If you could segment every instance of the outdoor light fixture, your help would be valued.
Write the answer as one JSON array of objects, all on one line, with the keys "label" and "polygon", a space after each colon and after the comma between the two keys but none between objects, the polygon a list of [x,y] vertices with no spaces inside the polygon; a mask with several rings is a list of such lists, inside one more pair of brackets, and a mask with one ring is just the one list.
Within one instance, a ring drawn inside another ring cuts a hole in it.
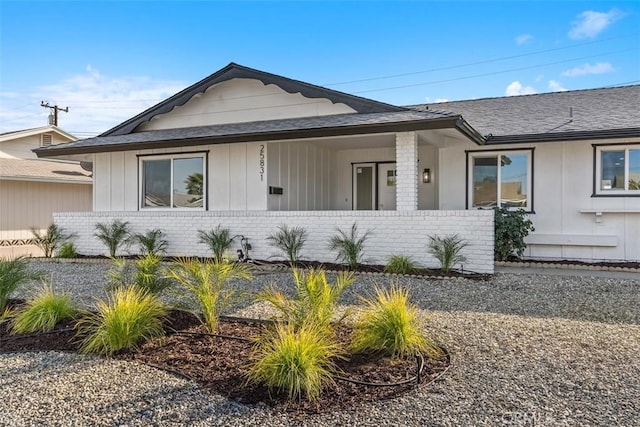
[{"label": "outdoor light fixture", "polygon": [[422,179],[423,183],[430,183],[431,181],[431,173],[429,168],[425,168],[423,171],[422,175]]}]

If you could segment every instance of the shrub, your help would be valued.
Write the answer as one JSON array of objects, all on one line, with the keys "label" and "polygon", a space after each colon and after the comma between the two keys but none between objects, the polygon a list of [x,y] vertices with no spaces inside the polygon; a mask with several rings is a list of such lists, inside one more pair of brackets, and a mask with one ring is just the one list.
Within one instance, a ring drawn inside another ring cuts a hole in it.
[{"label": "shrub", "polygon": [[127,245],[130,243],[129,223],[115,218],[110,224],[102,223],[96,224],[95,228],[96,232],[93,234],[108,247],[110,258],[115,258],[118,249]]},{"label": "shrub", "polygon": [[525,210],[510,210],[506,208],[494,208],[494,215],[495,237],[494,251],[495,259],[501,261],[508,260],[511,256],[521,257],[526,247],[524,239],[531,231],[535,231],[532,221],[527,218]]},{"label": "shrub", "polygon": [[140,246],[142,255],[160,255],[166,253],[166,249],[168,245],[167,241],[164,237],[164,233],[159,229],[148,230],[146,233],[138,233],[133,236],[133,238]]},{"label": "shrub", "polygon": [[366,307],[355,322],[353,343],[352,347],[355,352],[371,351],[381,351],[394,357],[400,357],[420,353],[434,358],[442,354],[438,347],[421,334],[417,306],[409,304],[409,295],[408,291],[397,286],[393,285],[389,291],[375,287],[375,298],[367,299],[362,299]]},{"label": "shrub", "polygon": [[55,294],[50,286],[43,286],[39,294],[33,299],[27,302],[25,307],[18,312],[13,319],[11,328],[12,332],[18,334],[36,332],[44,332],[52,330],[56,324],[61,321],[73,318],[78,310],[75,304],[72,300],[70,294]]},{"label": "shrub", "polygon": [[198,230],[199,242],[207,245],[213,253],[215,262],[222,263],[225,251],[229,249],[233,240],[230,234],[230,229],[218,225],[215,229],[208,231]]},{"label": "shrub", "polygon": [[383,271],[387,273],[398,274],[408,274],[412,273],[416,271],[418,267],[414,261],[409,257],[404,256],[400,255],[390,255],[388,262]]},{"label": "shrub", "polygon": [[60,247],[60,248],[57,252],[56,256],[59,258],[77,258],[78,254],[76,250],[73,242],[64,242]]},{"label": "shrub", "polygon": [[357,228],[357,223],[354,223],[348,233],[338,228],[338,233],[330,238],[329,245],[329,249],[333,251],[337,251],[337,260],[344,262],[353,270],[357,269],[358,264],[361,260],[362,254],[364,249],[364,245],[370,233],[370,231],[365,232],[361,237],[358,237]]},{"label": "shrub", "polygon": [[356,280],[351,273],[340,273],[337,277],[335,283],[329,283],[323,270],[311,270],[305,275],[294,269],[293,272],[296,289],[296,299],[290,299],[280,291],[274,288],[269,289],[258,294],[257,298],[269,302],[280,312],[283,321],[292,325],[297,329],[302,329],[304,325],[314,325],[325,332],[329,332],[331,319],[334,317],[339,300],[346,288]]},{"label": "shrub", "polygon": [[50,258],[59,246],[76,235],[72,233],[65,233],[63,229],[55,224],[51,224],[44,233],[32,226],[31,231],[34,237],[34,244],[44,252],[44,257]]},{"label": "shrub", "polygon": [[166,271],[162,264],[162,259],[158,256],[149,254],[129,264],[125,259],[114,258],[112,267],[107,273],[107,282],[110,289],[132,285],[144,290],[154,295],[158,295],[173,285],[173,281],[166,275]]},{"label": "shrub", "polygon": [[283,224],[278,227],[278,231],[266,238],[270,244],[285,253],[291,263],[298,262],[300,252],[305,243],[307,238],[305,229],[301,227],[294,227],[290,228],[285,224]]},{"label": "shrub", "polygon": [[435,236],[429,236],[428,251],[432,255],[440,262],[441,268],[444,273],[448,273],[455,264],[465,262],[467,258],[461,254],[462,249],[468,246],[467,242],[456,234],[451,234],[443,237]]},{"label": "shrub", "polygon": [[0,258],[0,312],[4,311],[9,298],[21,285],[31,280],[37,280],[42,278],[42,274],[29,271],[29,267],[27,259],[23,257],[18,257],[13,259],[8,259]]},{"label": "shrub", "polygon": [[209,261],[203,263],[192,259],[184,259],[179,261],[175,267],[169,270],[169,276],[194,295],[199,303],[202,315],[195,313],[209,332],[215,332],[220,315],[231,303],[235,294],[233,290],[225,289],[225,285],[231,280],[237,278],[252,279],[247,264]]},{"label": "shrub", "polygon": [[326,336],[322,330],[312,325],[307,325],[301,329],[297,329],[289,324],[278,324],[274,330],[259,340],[253,350],[252,361],[247,377],[249,381],[266,384],[269,388],[287,392],[289,399],[300,400],[304,394],[310,400],[316,399],[326,385],[332,382],[337,369],[332,360],[340,356],[339,347]]},{"label": "shrub", "polygon": [[109,355],[123,349],[135,348],[140,343],[164,335],[163,321],[169,310],[154,296],[139,288],[131,286],[118,288],[113,291],[107,300],[99,300],[96,306],[97,312],[78,323],[78,333],[81,338],[81,351],[85,353],[95,353]]}]

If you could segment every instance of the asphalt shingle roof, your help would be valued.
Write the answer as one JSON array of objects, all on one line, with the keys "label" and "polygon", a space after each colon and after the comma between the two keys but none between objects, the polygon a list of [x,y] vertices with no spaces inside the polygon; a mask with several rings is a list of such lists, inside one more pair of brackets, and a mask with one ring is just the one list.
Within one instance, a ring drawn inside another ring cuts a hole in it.
[{"label": "asphalt shingle roof", "polygon": [[84,171],[78,164],[53,161],[30,159],[0,158],[0,179],[12,179],[29,181],[34,180],[46,180],[66,182],[91,183],[92,180],[88,172]]}]

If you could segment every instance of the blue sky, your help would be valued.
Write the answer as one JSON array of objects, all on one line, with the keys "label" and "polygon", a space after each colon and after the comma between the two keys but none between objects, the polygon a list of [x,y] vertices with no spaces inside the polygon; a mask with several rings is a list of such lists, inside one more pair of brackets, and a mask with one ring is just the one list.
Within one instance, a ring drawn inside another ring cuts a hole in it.
[{"label": "blue sky", "polygon": [[640,82],[640,1],[495,2],[472,1],[350,2],[244,2],[184,1],[42,2],[1,0],[0,5],[0,132],[44,125],[48,112],[39,105],[43,99],[71,110],[60,114],[60,126],[80,136],[90,136],[108,129],[232,62],[398,105],[590,88]]}]

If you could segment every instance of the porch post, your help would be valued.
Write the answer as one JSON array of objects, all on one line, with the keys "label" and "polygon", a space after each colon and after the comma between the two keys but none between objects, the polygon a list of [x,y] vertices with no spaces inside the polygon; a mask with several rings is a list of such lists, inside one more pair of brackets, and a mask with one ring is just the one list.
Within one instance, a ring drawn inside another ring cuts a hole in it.
[{"label": "porch post", "polygon": [[418,210],[418,144],[416,132],[400,132],[396,134],[396,166],[397,170],[396,185],[396,210],[401,211],[413,211]]}]

